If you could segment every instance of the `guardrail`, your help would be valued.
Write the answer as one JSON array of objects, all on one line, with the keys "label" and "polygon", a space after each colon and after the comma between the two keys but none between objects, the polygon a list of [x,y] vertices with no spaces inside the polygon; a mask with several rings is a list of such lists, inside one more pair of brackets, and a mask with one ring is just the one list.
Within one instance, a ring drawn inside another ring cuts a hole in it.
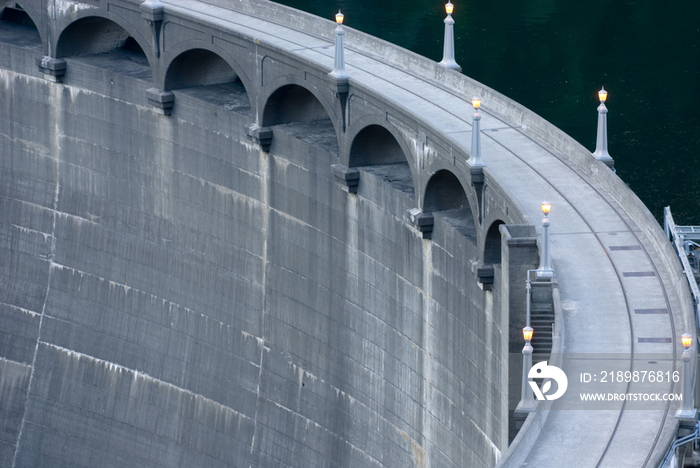
[{"label": "guardrail", "polygon": [[678,227],[674,221],[671,213],[670,206],[664,207],[664,230],[667,236],[674,244],[683,267],[694,300],[696,324],[700,329],[700,289],[697,283],[683,246],[681,236],[678,235]]}]

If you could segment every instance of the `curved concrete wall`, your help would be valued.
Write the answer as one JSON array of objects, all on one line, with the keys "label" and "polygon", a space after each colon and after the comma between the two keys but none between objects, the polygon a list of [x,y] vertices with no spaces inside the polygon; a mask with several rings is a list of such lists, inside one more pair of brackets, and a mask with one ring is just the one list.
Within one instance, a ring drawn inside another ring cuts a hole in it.
[{"label": "curved concrete wall", "polygon": [[501,309],[499,271],[489,292],[475,280],[473,260],[481,256],[471,213],[437,213],[431,240],[426,240],[406,219],[406,211],[417,206],[414,193],[388,181],[386,166],[362,167],[357,196],[336,183],[329,167],[339,161],[323,131],[301,122],[277,126],[269,154],[250,142],[246,131],[254,120],[245,102],[216,104],[195,90],[175,92],[178,106],[171,117],[159,115],[143,101],[152,81],[120,63],[105,64],[94,58],[69,58],[65,84],[45,82],[33,65],[37,50],[5,43],[0,44],[1,141],[0,226],[0,275],[4,286],[0,306],[1,466],[95,466],[186,467],[311,466],[493,466],[507,445],[506,357],[508,330]]},{"label": "curved concrete wall", "polygon": [[[43,13],[40,0],[25,0],[40,32],[34,42],[0,29],[1,162],[0,211],[0,275],[5,286],[0,297],[0,465],[15,466],[493,466],[507,446],[508,371],[509,311],[525,297],[515,284],[537,247],[529,233],[523,255],[505,258],[501,275],[499,224],[527,224],[525,212],[486,168],[483,189],[475,190],[461,145],[405,102],[387,101],[358,79],[346,101],[341,101],[322,61],[290,52],[279,37],[260,42],[251,31],[231,31],[231,24],[212,14],[215,0],[194,10],[168,3],[169,21],[157,42],[137,3],[116,1],[105,8],[59,1],[57,19]],[[405,50],[347,28],[353,51],[385,61],[430,81],[449,95],[481,95],[487,111],[527,130],[608,190],[669,259],[675,258],[649,213],[625,185],[576,142],[528,110],[480,84]],[[54,49],[87,54],[79,37],[92,24],[108,29],[107,43],[116,23],[132,31],[145,55],[68,56],[64,84],[48,83],[38,71],[33,59]],[[331,22],[260,0],[242,0],[235,9],[326,39]],[[172,117],[161,115],[145,99],[147,90],[212,83],[216,86],[176,90]],[[405,214],[416,207],[435,212],[431,239],[426,239]],[[352,177],[346,166],[361,166],[356,195],[335,176]],[[491,290],[478,281],[490,267],[494,282]],[[313,42],[306,36],[299,41],[309,47],[327,47],[328,39]],[[260,125],[273,126],[273,140],[265,140]],[[210,65],[201,73],[192,69],[204,57]],[[680,292],[685,285],[679,275],[673,283]]]}]

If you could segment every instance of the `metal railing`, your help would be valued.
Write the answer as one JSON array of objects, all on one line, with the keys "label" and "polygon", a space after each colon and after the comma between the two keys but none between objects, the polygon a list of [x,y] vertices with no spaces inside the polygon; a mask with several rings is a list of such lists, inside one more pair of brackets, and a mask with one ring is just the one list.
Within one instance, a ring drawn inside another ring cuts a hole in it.
[{"label": "metal railing", "polygon": [[696,440],[700,437],[700,421],[695,424],[694,432],[682,438],[678,439],[672,444],[666,457],[663,462],[658,468],[668,468],[674,465],[670,462],[672,462],[676,453],[676,449],[686,443]]},{"label": "metal railing", "polygon": [[664,230],[668,238],[674,243],[684,270],[694,300],[696,324],[700,329],[700,290],[696,281],[694,274],[687,256],[688,250],[688,246],[683,243],[688,242],[698,245],[690,239],[695,238],[700,238],[700,227],[694,226],[677,226],[672,218],[670,207],[664,207]]},{"label": "metal railing", "polygon": [[[700,245],[691,239],[700,240],[700,226],[677,226],[674,221],[671,212],[670,207],[664,207],[664,230],[668,239],[672,241],[680,260],[690,288],[694,301],[696,327],[700,327],[700,293],[693,269],[690,264],[688,256],[691,252],[690,245],[697,246]],[[691,434],[676,440],[671,446],[668,453],[660,467],[661,468],[667,468],[671,466],[676,456],[676,452],[677,448],[689,442],[700,439],[700,422],[696,422],[694,430]],[[692,395],[695,395],[696,378],[693,378]],[[697,357],[695,363],[694,375],[697,375]],[[694,266],[697,268],[697,258]]]}]

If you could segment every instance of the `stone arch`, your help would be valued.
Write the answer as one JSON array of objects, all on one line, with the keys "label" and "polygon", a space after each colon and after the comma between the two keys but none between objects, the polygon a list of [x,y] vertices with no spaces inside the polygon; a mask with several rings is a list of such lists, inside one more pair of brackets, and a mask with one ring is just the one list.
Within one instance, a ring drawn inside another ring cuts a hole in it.
[{"label": "stone arch", "polygon": [[248,92],[250,84],[244,71],[240,66],[226,51],[211,44],[201,43],[194,46],[178,48],[167,54],[165,72],[162,80],[163,90],[179,90],[181,93],[223,108],[228,111],[233,111],[251,116],[251,104]]},{"label": "stone arch", "polygon": [[338,122],[327,101],[320,97],[317,89],[294,83],[294,77],[286,77],[293,83],[288,83],[277,88],[268,95],[266,99],[261,99],[264,104],[261,119],[262,127],[286,126],[285,132],[290,132],[294,138],[305,140],[313,145],[323,147],[333,155],[340,155],[340,149],[338,131]]},{"label": "stone arch", "polygon": [[463,184],[455,174],[445,168],[434,173],[428,181],[424,191],[423,204],[423,213],[430,213],[442,219],[460,233],[466,237],[475,245],[477,240],[477,229],[471,206]]},{"label": "stone arch", "polygon": [[190,49],[176,56],[168,66],[165,77],[164,86],[166,90],[200,86],[206,86],[236,82],[241,80],[238,75],[227,61],[214,52],[206,49]]},{"label": "stone arch", "polygon": [[435,212],[470,209],[470,205],[465,191],[462,184],[456,175],[448,170],[442,169],[433,174],[426,185],[423,207],[423,212]]},{"label": "stone arch", "polygon": [[490,226],[486,234],[484,245],[483,262],[486,264],[501,264],[501,244],[502,236],[499,230],[500,225],[505,224],[502,220],[495,220]]},{"label": "stone arch", "polygon": [[130,26],[117,18],[109,18],[102,16],[86,14],[67,25],[58,36],[55,48],[55,57],[59,58],[100,54],[122,49],[134,52],[145,57],[151,67],[150,50],[143,38],[137,31],[131,31]]},{"label": "stone arch", "polygon": [[328,120],[336,127],[330,116],[331,114],[320,99],[310,90],[303,86],[295,84],[288,84],[278,88],[267,98],[262,115],[262,126],[265,127],[291,123],[296,122],[308,122],[324,120]]},{"label": "stone arch", "polygon": [[349,157],[349,167],[404,163],[408,164],[408,159],[405,154],[398,141],[391,132],[381,125],[372,124],[365,127],[356,134],[352,141]]},{"label": "stone arch", "polygon": [[36,11],[31,7],[27,5],[23,5],[24,2],[8,1],[10,2],[0,2],[0,21],[14,24],[27,29],[27,38],[30,39],[32,34],[31,30],[36,33],[40,44],[44,45],[44,37],[38,26],[40,23],[40,17]]},{"label": "stone arch", "polygon": [[352,138],[349,154],[349,167],[363,166],[369,171],[382,178],[393,186],[412,198],[415,198],[415,186],[412,169],[406,150],[401,143],[401,139],[397,138],[390,130],[383,126],[372,122],[360,129]]}]

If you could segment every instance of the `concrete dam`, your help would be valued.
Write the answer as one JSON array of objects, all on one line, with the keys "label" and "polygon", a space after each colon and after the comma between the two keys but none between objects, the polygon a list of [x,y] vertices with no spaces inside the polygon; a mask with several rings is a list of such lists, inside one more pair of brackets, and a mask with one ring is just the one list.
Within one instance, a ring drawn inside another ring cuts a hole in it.
[{"label": "concrete dam", "polygon": [[[657,411],[631,412],[624,405],[592,419],[587,412],[552,411],[544,404],[529,415],[515,441],[513,408],[520,398],[520,368],[508,362],[523,347],[527,271],[539,266],[541,200],[552,201],[552,260],[556,280],[539,291],[557,322],[550,330],[552,354],[589,349],[601,353],[667,352],[669,369],[680,368],[680,332],[695,333],[692,303],[676,257],[653,216],[617,176],[575,141],[527,109],[462,74],[363,33],[346,27],[346,79],[333,76],[335,23],[263,0],[209,1],[12,0],[0,6],[0,467],[434,467],[565,466],[567,461],[582,460],[582,466],[659,466],[678,430],[675,401]],[[472,160],[472,95],[482,98],[483,168]],[[580,431],[562,441],[563,427]]]}]

